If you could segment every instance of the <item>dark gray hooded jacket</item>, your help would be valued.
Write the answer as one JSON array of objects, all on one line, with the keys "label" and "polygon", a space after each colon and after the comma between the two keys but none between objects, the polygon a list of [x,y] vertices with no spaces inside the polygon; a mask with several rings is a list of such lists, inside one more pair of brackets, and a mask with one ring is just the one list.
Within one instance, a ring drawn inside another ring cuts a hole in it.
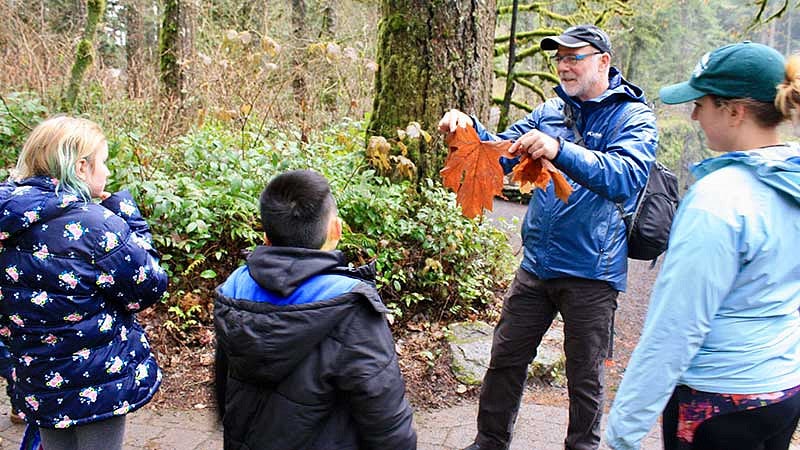
[{"label": "dark gray hooded jacket", "polygon": [[247,264],[236,271],[217,290],[218,296],[215,305],[215,325],[217,336],[217,394],[223,416],[225,449],[278,450],[416,449],[416,435],[412,427],[412,412],[404,396],[405,387],[398,365],[393,340],[384,315],[387,311],[374,286],[374,268],[346,269],[340,253],[295,248],[258,247],[248,259]]}]

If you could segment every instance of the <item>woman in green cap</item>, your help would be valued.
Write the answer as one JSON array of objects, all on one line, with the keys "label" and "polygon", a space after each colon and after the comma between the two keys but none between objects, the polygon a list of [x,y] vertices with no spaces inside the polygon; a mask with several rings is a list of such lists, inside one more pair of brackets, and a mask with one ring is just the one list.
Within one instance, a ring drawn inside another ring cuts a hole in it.
[{"label": "woman in green cap", "polygon": [[720,47],[702,58],[688,81],[661,89],[660,98],[666,104],[694,102],[693,119],[698,121],[705,134],[709,148],[722,154],[698,164],[692,169],[697,181],[684,196],[672,226],[669,248],[653,292],[641,340],[633,354],[611,410],[606,431],[607,442],[613,450],[637,449],[661,412],[664,449],[787,450],[800,417],[800,197],[800,147],[782,142],[778,127],[785,119],[796,117],[800,105],[800,60],[792,58],[787,65],[781,54],[765,45],[746,42]]}]

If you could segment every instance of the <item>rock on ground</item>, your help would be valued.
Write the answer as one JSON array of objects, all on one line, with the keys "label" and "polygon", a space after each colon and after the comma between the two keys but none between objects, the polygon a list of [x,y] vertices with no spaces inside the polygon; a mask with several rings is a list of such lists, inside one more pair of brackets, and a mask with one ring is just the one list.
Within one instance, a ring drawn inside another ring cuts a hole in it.
[{"label": "rock on ground", "polygon": [[[462,322],[451,324],[447,336],[453,360],[451,364],[454,376],[462,383],[466,385],[480,385],[489,365],[493,330],[493,326],[480,321],[474,322]],[[557,319],[545,335],[538,349],[536,357],[529,368],[529,377],[554,384],[563,384],[566,380],[565,375],[564,356],[562,351],[563,339],[563,323]]]}]

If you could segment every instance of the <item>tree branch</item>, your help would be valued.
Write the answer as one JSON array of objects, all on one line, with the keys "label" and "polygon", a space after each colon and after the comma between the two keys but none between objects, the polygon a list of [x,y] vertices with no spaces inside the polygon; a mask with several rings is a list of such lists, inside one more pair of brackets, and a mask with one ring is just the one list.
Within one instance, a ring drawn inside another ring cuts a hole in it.
[{"label": "tree branch", "polygon": [[10,109],[3,95],[0,93],[0,100],[5,108],[6,111],[9,116],[21,125],[28,131],[32,131],[32,127],[31,127],[21,119],[14,114]]}]

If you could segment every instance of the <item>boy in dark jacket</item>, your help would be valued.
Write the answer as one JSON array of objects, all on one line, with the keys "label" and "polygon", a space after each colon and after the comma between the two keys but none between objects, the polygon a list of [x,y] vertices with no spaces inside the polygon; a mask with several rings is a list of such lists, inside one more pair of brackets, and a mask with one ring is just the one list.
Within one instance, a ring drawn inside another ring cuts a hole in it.
[{"label": "boy in dark jacket", "polygon": [[334,250],[341,235],[341,225],[327,179],[314,171],[292,171],[277,176],[267,186],[260,196],[261,219],[265,232],[265,245],[257,247],[244,265],[235,271],[217,290],[215,306],[215,327],[217,335],[217,392],[220,411],[223,416],[225,449],[293,450],[416,449],[416,434],[412,427],[412,412],[404,396],[404,383],[398,366],[393,340],[384,315],[387,311],[374,287],[374,267],[347,268],[340,252]]}]

